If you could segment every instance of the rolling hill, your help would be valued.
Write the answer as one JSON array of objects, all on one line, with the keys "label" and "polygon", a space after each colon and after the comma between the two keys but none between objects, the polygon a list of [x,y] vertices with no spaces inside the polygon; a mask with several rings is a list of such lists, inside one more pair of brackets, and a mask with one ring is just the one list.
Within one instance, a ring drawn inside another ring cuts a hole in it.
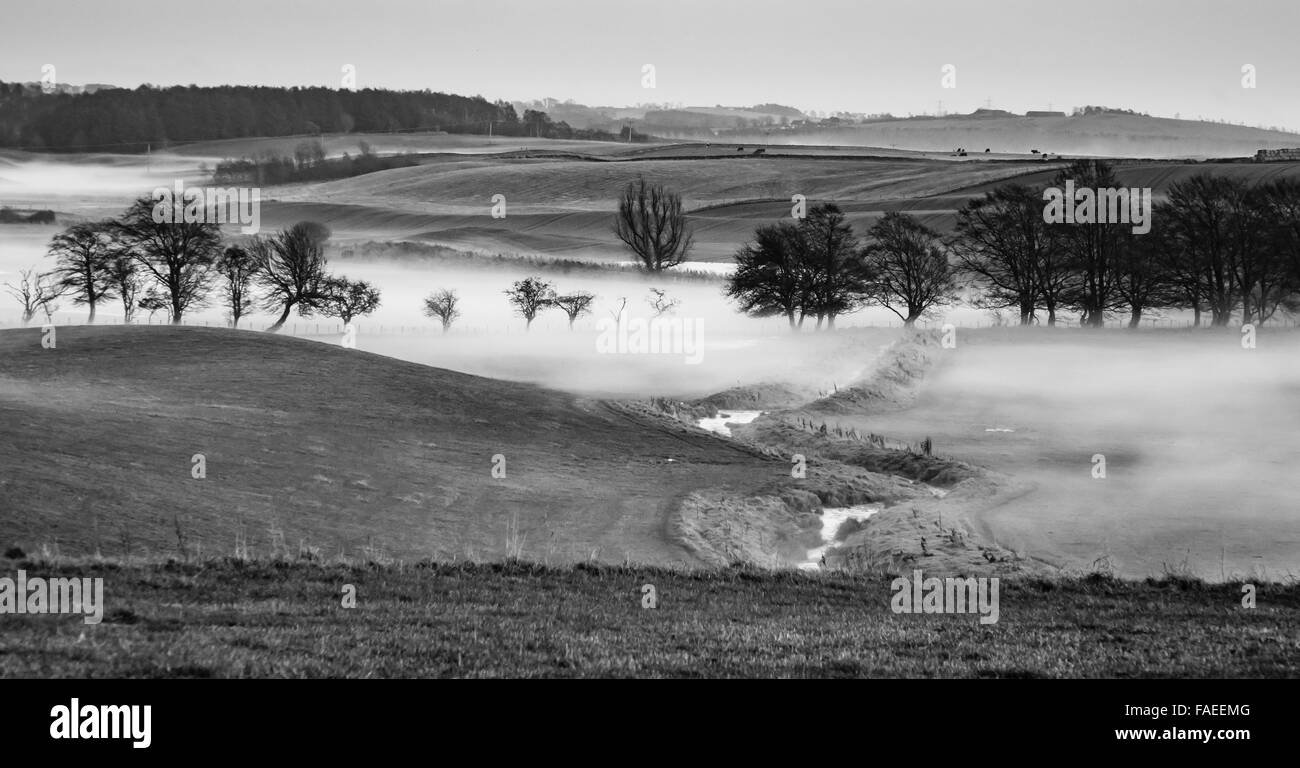
[{"label": "rolling hill", "polygon": [[[1054,154],[1083,155],[1130,158],[1199,158],[1251,156],[1260,148],[1300,147],[1300,134],[1230,124],[1109,112],[1076,116],[1040,117],[960,115],[889,120],[847,126],[785,133],[781,139],[790,143],[894,147],[900,149],[931,151],[961,147],[980,153],[986,147],[997,153],[1023,153],[1035,149]],[[767,134],[740,134],[729,139],[759,140]]]},{"label": "rolling hill", "polygon": [[[340,239],[377,239],[387,236],[482,250],[533,253],[600,259],[631,258],[610,230],[617,197],[624,185],[640,176],[681,192],[696,232],[692,261],[730,261],[739,244],[752,238],[755,227],[790,215],[790,196],[803,193],[811,203],[831,200],[842,208],[860,236],[887,211],[908,211],[942,233],[953,230],[958,208],[1005,182],[1047,186],[1065,163],[1022,160],[957,160],[928,157],[855,157],[778,147],[770,157],[728,157],[700,144],[633,149],[622,161],[488,157],[470,159],[446,156],[422,165],[329,182],[278,188],[264,205],[263,224],[285,226],[303,219],[328,220]],[[1116,161],[1116,175],[1122,186],[1151,188],[1160,200],[1172,184],[1204,172],[1256,183],[1300,176],[1300,163],[1218,163],[1163,161]],[[492,218],[492,196],[505,195],[508,215]]]},{"label": "rolling hill", "polygon": [[[610,404],[527,385],[490,380],[310,341],[214,328],[59,327],[56,350],[42,349],[39,328],[0,331],[0,511],[1,545],[68,555],[232,554],[241,540],[262,554],[276,547],[335,555],[446,559],[505,555],[508,526],[528,556],[558,562],[590,559],[696,564],[693,555],[670,539],[665,520],[679,498],[702,489],[728,489],[741,496],[788,477],[786,462],[766,458],[714,435]],[[203,454],[207,477],[192,477],[192,457]],[[505,457],[506,478],[493,478],[494,455]]]}]

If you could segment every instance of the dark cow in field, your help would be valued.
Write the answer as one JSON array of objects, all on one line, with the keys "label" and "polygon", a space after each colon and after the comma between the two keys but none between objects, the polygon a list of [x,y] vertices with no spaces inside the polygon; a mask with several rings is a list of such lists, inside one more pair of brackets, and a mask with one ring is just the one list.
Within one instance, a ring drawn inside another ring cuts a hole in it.
[{"label": "dark cow in field", "polygon": [[736,149],[737,153],[738,152],[744,151],[744,147],[742,146],[738,146]]},{"label": "dark cow in field", "polygon": [[753,155],[761,155],[765,154],[765,149],[763,148],[758,148],[753,151]]}]

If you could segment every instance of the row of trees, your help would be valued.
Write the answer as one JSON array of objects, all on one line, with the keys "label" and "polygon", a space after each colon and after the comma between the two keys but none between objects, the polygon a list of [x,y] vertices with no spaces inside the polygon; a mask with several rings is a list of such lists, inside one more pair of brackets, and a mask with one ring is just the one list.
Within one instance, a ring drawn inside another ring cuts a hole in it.
[{"label": "row of trees", "polygon": [[56,261],[50,272],[23,271],[17,284],[7,284],[7,289],[22,304],[24,325],[40,311],[48,317],[56,310],[59,296],[88,307],[91,324],[99,307],[115,299],[121,304],[124,322],[131,322],[137,310],[166,311],[172,323],[179,324],[186,313],[205,306],[215,298],[226,311],[232,328],[258,307],[279,315],[269,330],[278,331],[295,310],[304,317],[317,313],[346,321],[373,312],[380,304],[380,291],[368,283],[328,273],[325,252],[329,229],[313,222],[300,222],[270,237],[255,236],[230,243],[224,242],[218,224],[184,222],[181,215],[174,224],[155,221],[155,202],[148,196],[137,199],[120,218],[73,225],[53,237],[47,254]]},{"label": "row of trees", "polygon": [[[539,313],[548,308],[562,309],[568,317],[570,331],[579,317],[590,312],[596,296],[590,292],[580,291],[561,295],[557,293],[552,283],[541,278],[530,276],[514,283],[504,292],[517,313],[525,320],[527,331]],[[460,317],[459,298],[454,290],[440,289],[424,299],[424,315],[439,319],[445,333],[456,319]]]},{"label": "row of trees", "polygon": [[[1034,321],[1039,310],[1046,312],[1048,325],[1055,323],[1058,310],[1077,311],[1084,325],[1101,326],[1109,314],[1128,312],[1130,327],[1136,327],[1146,312],[1170,309],[1192,310],[1197,326],[1208,313],[1211,326],[1226,326],[1235,315],[1244,323],[1262,323],[1279,313],[1300,311],[1300,182],[1285,179],[1253,186],[1239,179],[1206,173],[1172,184],[1165,200],[1152,206],[1149,233],[1134,233],[1131,224],[1105,223],[1045,224],[1043,190],[1012,184],[999,187],[959,210],[956,232],[949,241],[958,270],[973,278],[980,291],[975,304],[993,309],[1015,308],[1023,325]],[[1079,161],[1062,170],[1053,183],[1059,188],[1072,179],[1077,188],[1118,188],[1112,167],[1103,161]]]},{"label": "row of trees", "polygon": [[[569,329],[573,330],[576,319],[591,312],[596,296],[583,290],[559,295],[551,282],[535,276],[530,276],[512,284],[504,293],[517,314],[526,321],[526,330],[530,329],[533,321],[544,309],[553,308],[559,309],[567,315]],[[423,300],[423,311],[426,316],[440,320],[444,334],[461,315],[459,296],[453,289],[438,289]],[[646,300],[656,317],[670,313],[678,306],[679,300],[668,296],[664,290],[652,287]],[[626,297],[618,309],[620,314],[626,306]]]},{"label": "row of trees", "polygon": [[102,88],[92,93],[43,93],[38,86],[0,82],[0,146],[57,150],[119,147],[142,152],[148,145],[157,148],[175,142],[330,133],[440,130],[457,133],[615,140],[608,132],[576,130],[563,122],[552,122],[545,112],[527,109],[521,118],[510,103],[429,91],[352,90],[319,87],[179,86],[161,88],[145,85],[134,89]]},{"label": "row of trees", "polygon": [[339,179],[418,164],[418,159],[411,153],[384,156],[376,155],[366,141],[360,141],[360,153],[354,156],[346,152],[340,157],[327,159],[322,142],[317,140],[298,143],[292,156],[278,155],[268,151],[254,157],[228,158],[218,162],[212,176],[213,182],[218,185],[249,184],[260,186]]},{"label": "row of trees", "polygon": [[[1226,176],[1202,174],[1171,185],[1167,199],[1152,206],[1149,232],[1135,233],[1130,222],[1047,223],[1044,213],[1044,189],[1007,183],[970,202],[959,211],[955,232],[946,238],[905,213],[889,213],[870,229],[868,245],[862,246],[839,208],[829,203],[812,208],[803,220],[761,226],[736,255],[737,268],[726,289],[743,311],[756,316],[785,315],[796,330],[810,316],[832,328],[836,317],[872,303],[888,308],[910,325],[930,310],[955,302],[964,291],[976,307],[1017,311],[1022,325],[1036,322],[1041,311],[1052,326],[1062,310],[1078,313],[1082,325],[1101,327],[1109,315],[1127,312],[1130,327],[1137,327],[1146,312],[1173,309],[1192,310],[1197,326],[1207,312],[1213,326],[1227,325],[1235,315],[1244,323],[1263,323],[1280,312],[1300,312],[1300,181],[1280,180],[1254,186]],[[1088,159],[1064,168],[1052,182],[1059,189],[1071,180],[1077,188],[1106,189],[1120,187],[1109,163]]]},{"label": "row of trees", "polygon": [[[816,317],[816,328],[833,328],[837,317],[875,302],[897,313],[909,327],[928,310],[955,300],[956,273],[950,264],[946,247],[938,234],[906,214],[890,213],[871,229],[872,243],[864,248],[838,205],[825,204],[813,208],[802,219],[758,227],[753,242],[745,244],[736,255],[736,270],[728,281],[726,294],[739,303],[741,310],[755,316],[785,315],[792,329],[800,329],[808,317]],[[639,179],[626,187],[618,202],[613,231],[648,272],[659,272],[684,263],[694,242],[681,197],[668,188]]]},{"label": "row of trees", "polygon": [[737,268],[727,283],[726,295],[737,301],[742,311],[755,316],[785,315],[792,329],[801,329],[806,318],[816,317],[816,328],[833,328],[837,317],[874,302],[895,312],[909,327],[928,310],[955,300],[957,278],[938,234],[904,213],[889,213],[870,230],[871,243],[864,247],[836,204],[821,204],[810,209],[802,220],[759,226],[753,242],[745,244],[736,255]]}]

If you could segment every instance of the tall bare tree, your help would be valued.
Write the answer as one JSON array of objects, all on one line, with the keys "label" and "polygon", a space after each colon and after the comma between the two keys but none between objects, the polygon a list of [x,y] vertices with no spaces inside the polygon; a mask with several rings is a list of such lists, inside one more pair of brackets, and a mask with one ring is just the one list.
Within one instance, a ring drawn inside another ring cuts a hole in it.
[{"label": "tall bare tree", "polygon": [[237,328],[240,319],[251,312],[254,305],[253,294],[253,283],[258,267],[257,259],[246,249],[236,244],[226,248],[216,263],[216,271],[220,275],[222,299],[230,315],[232,328]]},{"label": "tall bare tree", "polygon": [[[874,299],[904,320],[905,326],[910,327],[929,309],[951,303],[956,297],[955,271],[949,262],[947,253],[937,233],[903,213],[889,212],[869,231],[873,241],[865,250],[866,267],[871,276],[869,292]],[[895,305],[902,305],[903,311],[898,310]]]},{"label": "tall bare tree", "polygon": [[[1117,265],[1123,256],[1122,249],[1132,244],[1132,240],[1124,236],[1131,225],[1105,221],[1050,224],[1060,246],[1066,254],[1071,271],[1075,277],[1067,296],[1072,306],[1081,312],[1083,324],[1094,327],[1104,326],[1106,312],[1116,308],[1122,301],[1117,290]],[[1055,185],[1062,188],[1068,180],[1073,182],[1075,188],[1108,189],[1118,186],[1111,164],[1101,160],[1078,160],[1059,172],[1054,180]],[[1067,205],[1076,205],[1074,200],[1066,200]]]},{"label": "tall bare tree", "polygon": [[327,278],[324,245],[330,235],[328,228],[313,222],[300,222],[269,239],[257,238],[250,242],[249,250],[257,262],[256,282],[265,290],[264,304],[268,311],[280,311],[280,316],[268,330],[275,333],[282,327],[296,307],[300,316],[307,317],[321,305]]},{"label": "tall bare tree", "polygon": [[115,249],[112,233],[115,227],[113,223],[87,222],[73,225],[52,238],[48,251],[57,260],[52,275],[63,292],[73,298],[74,303],[87,305],[89,309],[88,323],[94,324],[98,302],[112,297],[114,284],[108,267]]},{"label": "tall bare tree", "polygon": [[136,259],[127,252],[120,248],[115,250],[108,262],[106,269],[114,291],[123,305],[123,317],[124,323],[131,324],[137,304],[137,296],[141,286],[141,281]]},{"label": "tall bare tree", "polygon": [[970,202],[958,212],[956,232],[951,244],[961,270],[976,279],[982,289],[975,305],[990,309],[1013,308],[1018,312],[1020,325],[1030,324],[1044,299],[1044,277],[1053,248],[1049,226],[1044,222],[1041,193],[1021,185],[1009,184],[1001,186]]},{"label": "tall bare tree", "polygon": [[203,306],[211,286],[213,265],[219,253],[221,238],[219,225],[210,223],[186,223],[183,215],[170,217],[177,223],[167,223],[164,217],[155,215],[155,202],[146,195],[136,200],[118,223],[116,234],[146,274],[151,276],[166,292],[170,307],[170,319],[173,324],[181,324],[185,311]]},{"label": "tall bare tree", "polygon": [[637,257],[648,271],[657,272],[680,264],[685,260],[693,241],[693,235],[688,226],[680,195],[662,185],[652,184],[641,178],[626,187],[619,201],[614,231],[618,237]]},{"label": "tall bare tree", "polygon": [[806,259],[807,250],[800,227],[791,222],[781,222],[762,226],[756,229],[753,242],[744,244],[735,255],[736,268],[727,281],[726,295],[738,302],[741,311],[756,317],[785,316],[792,331],[799,330],[809,305],[810,289],[809,269]]},{"label": "tall bare tree", "polygon": [[833,329],[837,316],[857,309],[866,298],[863,289],[868,276],[861,255],[861,244],[839,207],[830,202],[811,208],[799,224],[802,235],[801,242],[807,250],[803,259],[807,267],[805,274],[808,281],[808,311],[815,315],[819,331],[824,321],[828,329]]}]

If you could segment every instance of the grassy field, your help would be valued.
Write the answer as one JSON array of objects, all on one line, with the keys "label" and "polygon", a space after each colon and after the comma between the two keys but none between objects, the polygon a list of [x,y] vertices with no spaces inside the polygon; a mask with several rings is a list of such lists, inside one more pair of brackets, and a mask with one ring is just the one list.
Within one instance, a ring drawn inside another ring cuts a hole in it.
[{"label": "grassy field", "polygon": [[[41,349],[39,328],[0,332],[0,521],[7,544],[116,555],[201,548],[209,554],[229,554],[241,536],[262,547],[278,536],[289,546],[317,547],[327,553],[371,547],[399,558],[505,554],[507,526],[515,521],[531,552],[563,560],[631,557],[648,562],[690,561],[690,554],[665,539],[662,522],[674,497],[703,487],[755,488],[785,473],[785,463],[757,456],[708,434],[668,428],[562,392],[469,376],[332,345],[259,333],[200,328],[60,327],[56,350]],[[191,477],[193,455],[204,454],[206,478]],[[494,455],[504,456],[506,477],[493,478]]]},{"label": "grassy field", "polygon": [[[955,227],[957,209],[1005,182],[1048,186],[1063,164],[1024,160],[954,162],[950,159],[857,157],[773,154],[768,157],[728,156],[698,145],[675,145],[661,149],[645,148],[617,163],[564,158],[446,157],[414,167],[384,171],[353,178],[275,189],[264,207],[264,225],[285,226],[303,218],[329,221],[338,236],[351,239],[396,236],[480,249],[563,254],[593,258],[627,258],[611,231],[611,217],[623,186],[640,176],[679,191],[690,213],[696,240],[692,260],[731,261],[738,244],[751,239],[756,226],[789,216],[792,195],[803,194],[809,202],[835,201],[861,236],[887,211],[906,210],[931,227],[946,233]],[[1300,163],[1208,164],[1189,162],[1131,162],[1117,166],[1116,179],[1122,186],[1148,188],[1161,200],[1171,185],[1204,172],[1258,183],[1300,175]],[[494,219],[490,214],[493,195],[507,198],[507,216]]]},{"label": "grassy field", "polygon": [[[629,258],[612,232],[612,217],[621,189],[639,177],[666,185],[680,193],[691,215],[696,240],[690,259],[729,262],[739,244],[751,239],[755,227],[790,215],[791,195],[803,194],[811,204],[832,199],[843,207],[860,235],[886,211],[901,206],[917,210],[925,223],[943,230],[952,227],[956,202],[945,199],[932,214],[926,212],[929,197],[1040,171],[1041,162],[959,163],[945,160],[820,157],[684,157],[645,155],[643,160],[611,162],[566,159],[470,158],[449,156],[419,166],[375,173],[343,180],[277,188],[264,193],[262,226],[279,227],[304,219],[328,221],[338,239],[412,238],[467,248],[562,254],[590,258]],[[492,198],[499,193],[508,201],[505,218],[492,218]]]},{"label": "grassy field", "polygon": [[[525,555],[554,562],[600,561],[692,565],[700,562],[668,531],[668,520],[681,498],[700,490],[720,491],[732,499],[769,496],[792,484],[788,458],[770,456],[654,412],[535,386],[473,376],[329,344],[262,333],[201,327],[75,326],[58,329],[56,349],[42,349],[40,328],[0,331],[0,546],[63,554],[221,556],[243,549],[266,554],[286,551],[406,559]],[[854,482],[888,496],[891,482],[882,476],[851,472]],[[816,466],[803,491],[819,490]],[[205,476],[196,478],[196,456],[201,456]],[[629,356],[600,356],[612,366]]]},{"label": "grassy field", "polygon": [[[103,577],[106,608],[103,623],[88,627],[76,616],[7,615],[0,624],[0,676],[119,677],[460,677],[625,676],[654,677],[747,676],[780,677],[1300,677],[1300,586],[1260,586],[1254,610],[1241,607],[1241,585],[1177,580],[1122,582],[1100,577],[1060,581],[1002,581],[999,622],[982,626],[977,615],[898,614],[891,612],[889,578],[733,569],[694,571],[590,565],[554,569],[527,563],[374,566],[232,561],[119,566],[0,561],[4,576],[23,566],[29,575]],[[655,587],[657,607],[642,608],[642,587]],[[355,587],[355,607],[343,608],[345,585]]]},{"label": "grassy field", "polygon": [[[953,116],[872,122],[812,134],[827,144],[849,144],[919,150],[961,146],[975,153],[989,147],[994,153],[1029,152],[1033,149],[1058,154],[1153,158],[1249,156],[1262,147],[1288,147],[1297,145],[1296,134],[1221,123],[1111,113],[1069,117],[985,117]],[[809,143],[809,136],[795,135],[791,140]]]}]

